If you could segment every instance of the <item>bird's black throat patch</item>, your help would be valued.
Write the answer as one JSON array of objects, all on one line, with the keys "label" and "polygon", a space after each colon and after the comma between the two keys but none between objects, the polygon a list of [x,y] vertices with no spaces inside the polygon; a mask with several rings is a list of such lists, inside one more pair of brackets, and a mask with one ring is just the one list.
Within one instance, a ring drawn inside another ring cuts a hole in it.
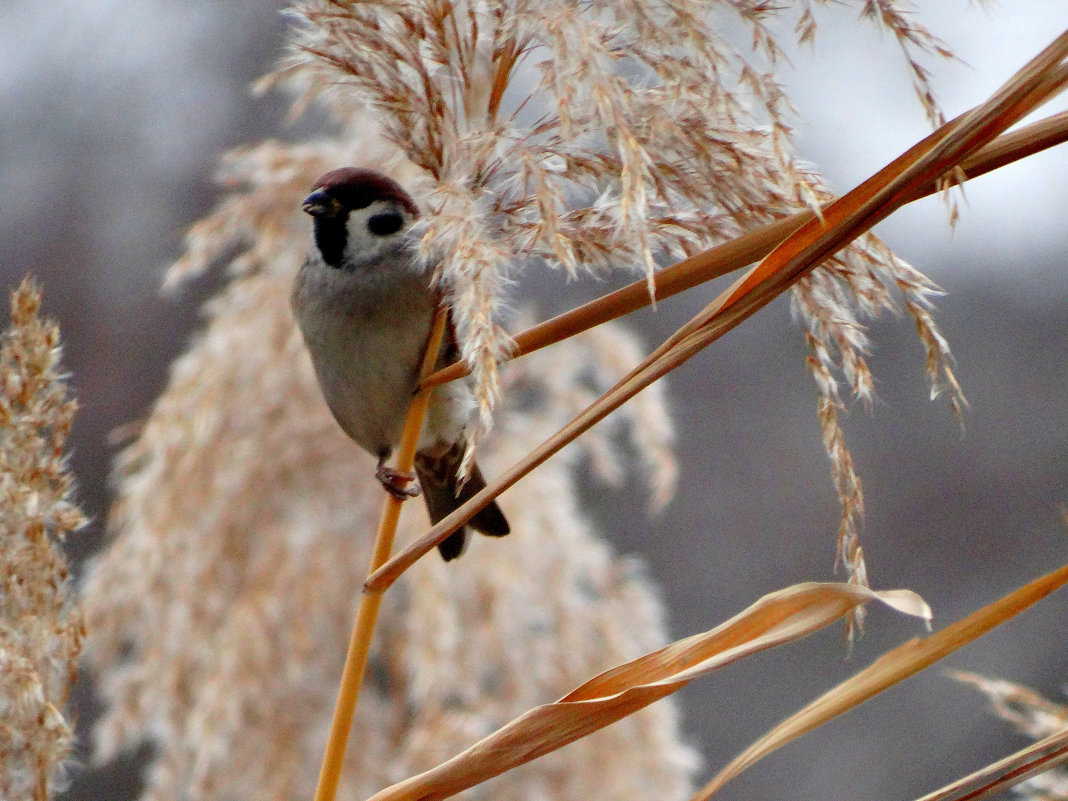
[{"label": "bird's black throat patch", "polygon": [[326,264],[337,269],[344,269],[344,253],[348,236],[347,225],[348,213],[329,216],[316,216],[314,220],[314,235],[316,244]]}]

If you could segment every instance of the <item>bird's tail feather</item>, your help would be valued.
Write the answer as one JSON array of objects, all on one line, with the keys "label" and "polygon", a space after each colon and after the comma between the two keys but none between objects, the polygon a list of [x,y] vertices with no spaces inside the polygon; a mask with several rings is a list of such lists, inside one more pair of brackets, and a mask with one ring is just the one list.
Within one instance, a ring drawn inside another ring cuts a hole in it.
[{"label": "bird's tail feather", "polygon": [[[438,457],[429,457],[422,454],[417,454],[415,466],[431,521],[436,524],[458,508],[484,488],[486,483],[478,467],[474,466],[466,481],[459,487],[458,470],[464,447],[461,442],[451,447],[447,453]],[[499,537],[507,535],[511,531],[508,522],[496,502],[492,502],[471,518],[466,525],[458,530],[438,545],[439,551],[447,562],[461,555],[466,545],[468,526],[487,536]]]}]

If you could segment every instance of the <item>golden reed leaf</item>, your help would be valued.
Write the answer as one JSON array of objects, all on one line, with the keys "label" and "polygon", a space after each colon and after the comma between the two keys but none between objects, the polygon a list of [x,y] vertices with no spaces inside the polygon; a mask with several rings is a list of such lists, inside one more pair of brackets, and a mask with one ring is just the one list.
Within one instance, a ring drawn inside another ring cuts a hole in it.
[{"label": "golden reed leaf", "polygon": [[375,794],[372,801],[434,801],[444,799],[577,740],[677,691],[694,679],[750,655],[801,638],[836,621],[870,600],[878,600],[901,612],[930,620],[930,609],[920,596],[906,590],[878,592],[857,585],[807,582],[766,595],[734,617],[714,629],[684,639],[601,674],[554,703],[536,707],[438,767]]},{"label": "golden reed leaf", "polygon": [[1068,581],[1068,564],[1027,584],[929,637],[910,641],[886,653],[870,666],[845,681],[779,724],[735,758],[694,797],[691,801],[707,801],[726,783],[767,755],[856,706],[902,680],[916,673],[983,635],[1061,587]]},{"label": "golden reed leaf", "polygon": [[673,335],[620,382],[532,452],[370,576],[364,587],[367,592],[382,592],[408,568],[513,484],[650,384],[677,367],[777,297],[827,257],[921,193],[938,178],[971,157],[1012,125],[1057,93],[1068,83],[1068,32],[1064,33],[1016,74],[986,102],[945,125],[824,210],[822,219],[812,218],[782,241],[770,254]]}]

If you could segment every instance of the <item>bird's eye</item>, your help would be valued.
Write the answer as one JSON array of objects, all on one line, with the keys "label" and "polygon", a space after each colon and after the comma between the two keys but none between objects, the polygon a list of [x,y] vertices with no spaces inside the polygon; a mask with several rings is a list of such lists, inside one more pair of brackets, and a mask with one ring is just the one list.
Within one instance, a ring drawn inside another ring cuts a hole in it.
[{"label": "bird's eye", "polygon": [[404,223],[402,215],[396,212],[390,212],[371,216],[368,220],[367,225],[370,232],[377,236],[386,236],[398,232],[403,227]]}]

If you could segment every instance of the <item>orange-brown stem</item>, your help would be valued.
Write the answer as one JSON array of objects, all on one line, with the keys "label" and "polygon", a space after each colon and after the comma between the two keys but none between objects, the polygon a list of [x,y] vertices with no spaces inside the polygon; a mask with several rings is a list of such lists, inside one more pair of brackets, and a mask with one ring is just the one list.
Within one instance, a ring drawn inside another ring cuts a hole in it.
[{"label": "orange-brown stem", "polygon": [[366,592],[381,592],[418,559],[538,465],[654,381],[676,367],[769,302],[832,253],[923,192],[939,177],[983,148],[999,134],[1068,84],[1068,70],[1062,62],[1068,55],[1068,31],[1018,73],[987,102],[942,127],[841,198],[826,206],[822,220],[806,222],[745,276],[678,331],[627,376],[537,448],[369,577],[365,585]]},{"label": "orange-brown stem", "polygon": [[[698,285],[739,269],[767,255],[780,242],[815,216],[811,211],[804,211],[763,226],[726,243],[679,262],[658,272],[655,283],[655,300],[663,300]],[[647,280],[641,279],[590,302],[530,328],[516,336],[512,359],[525,355],[651,304]],[[962,163],[965,178],[971,179],[1068,140],[1068,112],[1064,112],[1002,136]],[[470,371],[464,362],[456,362],[430,375],[421,385],[427,388],[458,379]],[[936,193],[937,187],[933,182],[909,198],[909,202]]]},{"label": "orange-brown stem", "polygon": [[[324,754],[314,801],[334,801],[340,776],[354,713],[366,667],[382,595],[370,592],[362,596],[349,644],[328,741]],[[410,405],[396,459],[396,469],[405,473],[412,469],[420,431],[429,400],[429,392],[420,392],[413,399]],[[387,495],[379,523],[369,573],[373,572],[387,562],[391,552],[402,503],[400,499]],[[442,305],[436,311],[421,366],[420,376],[427,376],[435,366],[448,314]]]},{"label": "orange-brown stem", "polygon": [[496,120],[504,93],[508,85],[509,76],[518,56],[518,46],[515,38],[510,38],[504,45],[497,61],[497,68],[492,85],[487,105],[489,117],[492,122]]}]

